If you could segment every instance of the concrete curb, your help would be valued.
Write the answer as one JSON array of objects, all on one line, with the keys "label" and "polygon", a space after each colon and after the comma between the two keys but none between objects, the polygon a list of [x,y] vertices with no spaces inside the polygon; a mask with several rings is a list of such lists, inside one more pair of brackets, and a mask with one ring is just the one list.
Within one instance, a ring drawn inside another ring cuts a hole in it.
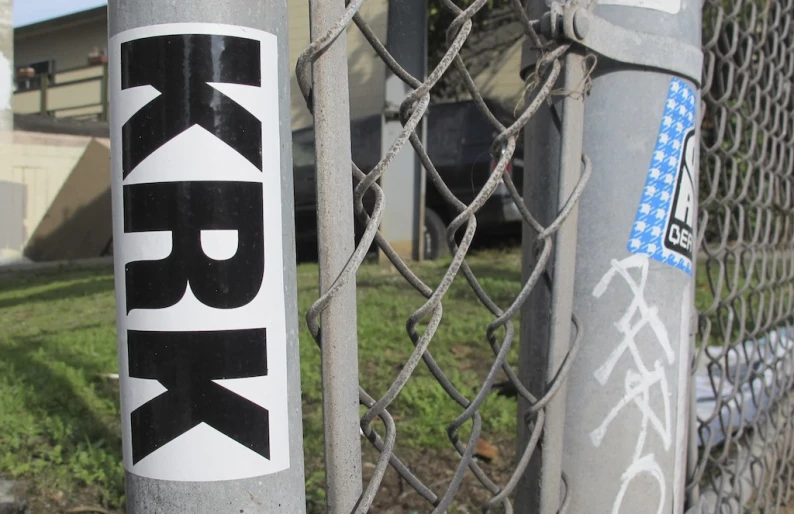
[{"label": "concrete curb", "polygon": [[0,480],[0,514],[22,514],[26,512],[27,504],[25,500],[19,494],[22,488],[21,484],[17,482],[6,480]]}]

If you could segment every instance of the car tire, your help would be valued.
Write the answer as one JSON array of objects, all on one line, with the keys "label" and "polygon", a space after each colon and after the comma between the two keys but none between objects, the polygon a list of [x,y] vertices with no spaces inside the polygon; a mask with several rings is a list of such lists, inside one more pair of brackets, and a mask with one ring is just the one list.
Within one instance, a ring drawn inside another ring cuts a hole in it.
[{"label": "car tire", "polygon": [[424,260],[434,260],[446,255],[449,251],[446,240],[446,225],[442,219],[437,213],[430,209],[426,209],[424,223]]}]

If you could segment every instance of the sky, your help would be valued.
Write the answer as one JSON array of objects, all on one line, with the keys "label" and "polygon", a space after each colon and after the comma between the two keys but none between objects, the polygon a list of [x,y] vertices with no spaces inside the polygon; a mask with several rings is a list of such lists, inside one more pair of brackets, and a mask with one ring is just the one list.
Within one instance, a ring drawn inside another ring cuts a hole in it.
[{"label": "sky", "polygon": [[107,0],[13,0],[14,4],[13,19],[13,25],[17,27],[46,20],[53,18],[107,4]]}]

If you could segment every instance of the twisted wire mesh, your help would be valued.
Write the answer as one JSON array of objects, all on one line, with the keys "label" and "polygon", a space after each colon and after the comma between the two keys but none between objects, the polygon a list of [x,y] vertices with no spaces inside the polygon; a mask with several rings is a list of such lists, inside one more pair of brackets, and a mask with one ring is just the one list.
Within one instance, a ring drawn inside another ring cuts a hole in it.
[{"label": "twisted wire mesh", "polygon": [[[505,127],[489,110],[459,52],[472,30],[472,19],[488,0],[476,0],[464,9],[447,0],[443,5],[457,16],[447,30],[448,48],[443,58],[424,80],[411,76],[395,60],[358,12],[364,0],[350,0],[342,16],[329,31],[314,39],[299,57],[296,68],[298,84],[311,112],[312,105],[311,65],[353,22],[388,68],[413,90],[400,105],[401,132],[377,165],[365,171],[350,163],[355,182],[354,203],[355,214],[366,230],[347,264],[330,287],[309,309],[306,318],[311,333],[317,343],[321,342],[320,314],[348,282],[353,280],[373,240],[406,282],[427,300],[408,318],[406,343],[414,345],[410,355],[386,392],[377,398],[360,389],[360,403],[367,408],[360,421],[363,435],[379,453],[378,461],[354,512],[365,512],[370,509],[389,466],[438,512],[444,512],[452,503],[466,473],[471,472],[491,496],[482,506],[484,512],[501,505],[506,512],[512,512],[510,497],[537,447],[544,425],[545,407],[565,380],[581,338],[580,329],[561,367],[553,372],[543,397],[535,397],[521,383],[506,358],[517,334],[513,319],[544,271],[552,251],[552,238],[575,206],[591,173],[590,162],[583,155],[584,170],[576,187],[551,225],[544,227],[530,214],[506,169],[513,155],[521,129],[549,98],[562,70],[562,60],[570,46],[566,44],[543,44],[536,31],[539,22],[529,19],[519,0],[512,0],[511,8],[533,47],[541,50],[541,57],[527,81],[527,98],[516,107],[516,122]],[[405,143],[409,143],[425,168],[429,179],[458,214],[448,225],[446,240],[453,257],[439,284],[434,288],[422,281],[398,255],[378,231],[383,212],[384,193],[377,183]],[[497,162],[485,184],[469,204],[462,203],[444,183],[416,132],[418,124],[427,111],[434,86],[451,67],[458,73],[466,90],[498,134],[491,150]],[[447,425],[448,440],[459,456],[454,475],[445,490],[439,491],[421,481],[410,465],[396,455],[397,424],[389,409],[422,361],[448,396],[461,407],[460,415]],[[502,182],[523,218],[536,232],[536,266],[519,293],[509,306],[502,308],[491,299],[465,260],[477,228],[476,214]],[[465,278],[481,304],[491,313],[493,319],[484,330],[493,359],[485,379],[471,398],[459,390],[433,357],[431,345],[443,317],[443,301],[453,281],[460,274]],[[525,422],[531,435],[525,447],[521,449],[511,474],[503,484],[497,484],[474,458],[474,450],[484,422],[479,411],[500,372],[504,372],[519,394],[532,405]],[[362,200],[368,192],[375,195],[374,209],[368,213]],[[470,436],[463,442],[460,430],[468,424]],[[383,433],[378,433],[373,425],[376,420],[382,421]]]},{"label": "twisted wire mesh", "polygon": [[794,7],[792,0],[705,0],[703,7],[704,72],[700,186],[698,294],[699,332],[694,370],[697,393],[697,462],[687,484],[689,488],[700,485],[702,512],[786,512],[781,507],[789,502],[794,470],[794,393],[794,209],[792,187],[794,167]]}]

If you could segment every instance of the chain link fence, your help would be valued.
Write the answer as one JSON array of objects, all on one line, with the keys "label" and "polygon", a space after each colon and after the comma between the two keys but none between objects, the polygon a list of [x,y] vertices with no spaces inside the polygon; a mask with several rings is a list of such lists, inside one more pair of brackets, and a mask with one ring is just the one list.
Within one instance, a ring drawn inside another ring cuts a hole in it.
[{"label": "chain link fence", "polygon": [[[447,31],[448,51],[424,81],[410,75],[395,61],[358,12],[364,0],[349,1],[343,16],[307,47],[296,64],[297,81],[311,111],[313,106],[311,66],[353,22],[392,72],[414,89],[399,108],[403,131],[373,169],[353,167],[355,216],[366,230],[349,259],[306,316],[314,340],[321,342],[320,315],[354,278],[374,242],[396,271],[426,302],[406,320],[405,344],[413,349],[388,390],[375,396],[360,388],[362,434],[377,452],[377,462],[354,511],[369,511],[389,466],[437,513],[449,509],[467,473],[472,473],[490,498],[480,506],[486,512],[498,507],[511,512],[511,497],[538,447],[548,404],[565,381],[584,327],[578,327],[570,349],[542,397],[535,397],[522,385],[508,359],[517,338],[516,315],[541,278],[552,254],[552,239],[576,204],[592,172],[587,157],[581,178],[554,222],[545,227],[534,219],[506,169],[526,124],[555,91],[570,44],[540,42],[538,21],[529,19],[519,0],[513,0],[509,7],[532,45],[542,55],[526,82],[526,98],[515,106],[516,122],[506,127],[489,111],[460,53],[472,29],[472,19],[488,0],[476,0],[464,9],[448,0],[443,5],[457,15]],[[790,394],[794,379],[794,210],[791,177],[794,169],[794,5],[791,0],[706,0],[703,4],[704,81],[702,110],[699,234],[696,305],[701,316],[692,373],[696,392],[697,455],[692,455],[687,487],[691,498],[698,498],[703,512],[776,512],[788,502],[794,473],[794,397]],[[418,155],[430,181],[459,214],[447,227],[447,242],[453,257],[439,284],[422,282],[377,231],[383,215],[384,194],[378,183],[397,153],[408,144]],[[491,152],[497,164],[472,203],[463,203],[447,188],[416,131],[443,75],[454,73],[498,134]],[[465,260],[478,226],[476,213],[503,183],[526,224],[537,232],[535,268],[512,303],[497,306]],[[460,409],[458,418],[446,420],[449,443],[458,456],[454,476],[441,487],[420,478],[412,462],[402,460],[395,450],[400,425],[389,409],[421,364],[425,366]],[[482,328],[482,344],[492,355],[487,377],[478,386],[462,391],[433,357],[433,340],[445,315],[442,304],[455,278],[465,280],[493,320]],[[484,422],[480,408],[502,372],[531,407],[525,422],[531,435],[525,447],[519,448],[508,478],[497,482],[475,459],[475,448]],[[365,194],[376,198],[372,211],[365,209]]]},{"label": "chain link fence", "polygon": [[[517,373],[508,361],[508,356],[517,339],[516,317],[522,304],[539,281],[551,254],[552,238],[575,205],[590,175],[588,165],[568,202],[550,226],[543,226],[535,220],[526,207],[506,168],[514,153],[522,128],[553,93],[552,89],[560,76],[568,44],[542,44],[537,32],[538,21],[528,19],[524,6],[517,0],[510,5],[513,17],[521,22],[525,35],[543,54],[528,82],[528,100],[515,106],[516,121],[509,126],[504,126],[488,108],[460,54],[472,27],[472,19],[488,1],[477,0],[464,9],[446,0],[443,5],[457,15],[447,31],[448,50],[437,66],[429,71],[425,80],[411,76],[397,63],[358,12],[364,0],[353,0],[348,4],[344,15],[330,30],[315,39],[299,58],[296,71],[300,87],[309,109],[313,109],[311,66],[346,28],[350,22],[355,24],[390,70],[414,90],[399,107],[403,130],[375,167],[362,170],[353,164],[352,175],[356,184],[354,200],[356,218],[366,229],[354,252],[333,283],[309,310],[306,320],[318,345],[321,339],[320,315],[345,285],[353,281],[371,245],[375,243],[401,277],[426,300],[406,321],[405,344],[414,348],[387,391],[377,396],[360,389],[360,403],[367,408],[361,419],[362,434],[380,455],[354,512],[365,512],[370,509],[389,466],[437,512],[445,512],[453,502],[467,473],[471,473],[491,497],[481,507],[486,512],[498,506],[511,513],[511,496],[536,449],[544,424],[544,409],[564,381],[578,344],[578,337],[544,397],[534,397],[518,380]],[[417,276],[377,231],[383,212],[384,194],[378,183],[396,154],[409,143],[427,171],[428,179],[459,213],[447,227],[447,242],[453,258],[438,285],[430,285]],[[491,151],[496,164],[490,176],[470,204],[463,203],[450,191],[431,160],[417,133],[417,127],[427,110],[436,85],[444,74],[456,73],[465,89],[498,134]],[[525,222],[537,232],[537,263],[534,271],[515,299],[509,305],[496,305],[465,260],[477,228],[477,212],[503,183]],[[421,480],[411,462],[403,461],[395,451],[399,424],[388,410],[420,365],[426,366],[450,398],[460,406],[458,418],[446,420],[449,443],[459,457],[453,476],[443,487]],[[454,385],[449,369],[443,369],[434,358],[432,342],[444,317],[443,302],[455,278],[466,280],[483,308],[491,313],[493,320],[482,328],[482,347],[491,353],[491,362],[486,378],[481,384],[464,391]],[[519,449],[516,463],[506,480],[497,483],[478,462],[474,454],[483,424],[480,408],[502,372],[518,393],[532,405],[526,424],[532,435],[526,447]],[[376,201],[371,213],[364,208],[364,195],[375,193]],[[318,146],[324,135],[317,132]]]},{"label": "chain link fence", "polygon": [[791,390],[794,379],[794,272],[792,189],[794,156],[794,4],[789,0],[706,0],[703,7],[703,40],[705,52],[700,180],[700,215],[697,307],[700,313],[695,370],[698,456],[689,489],[699,485],[703,512],[780,512],[780,506],[790,502],[794,453],[794,400]]}]

